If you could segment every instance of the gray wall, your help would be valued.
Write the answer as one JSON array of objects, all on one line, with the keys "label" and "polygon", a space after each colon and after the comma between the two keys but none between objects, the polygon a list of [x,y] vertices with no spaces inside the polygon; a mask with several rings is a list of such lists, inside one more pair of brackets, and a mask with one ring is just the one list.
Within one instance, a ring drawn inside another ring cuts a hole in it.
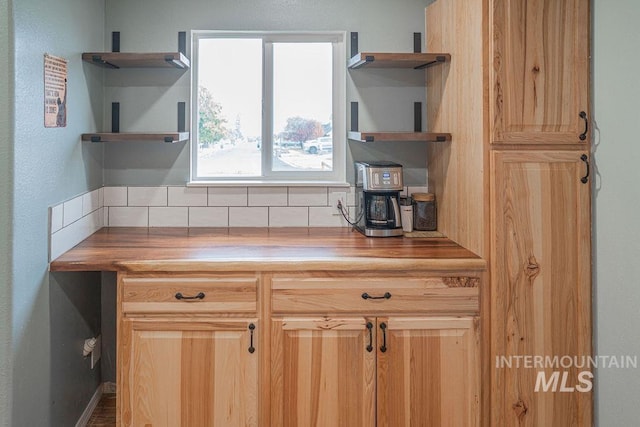
[{"label": "gray wall", "polygon": [[11,264],[12,232],[11,228],[12,196],[12,125],[10,101],[10,95],[12,91],[12,80],[4,76],[11,76],[11,51],[9,35],[10,31],[10,2],[6,0],[0,0],[0,77],[0,132],[0,426],[11,426],[10,408],[11,402],[11,369],[10,365],[11,351]]},{"label": "gray wall", "polygon": [[[80,134],[96,125],[94,117],[101,117],[101,94],[102,72],[79,60],[82,51],[103,49],[104,0],[60,0],[53,3],[43,0],[22,0],[13,3],[14,23],[12,38],[14,43],[15,67],[14,73],[15,93],[11,107],[14,112],[13,167],[13,203],[9,203],[12,214],[12,287],[11,357],[13,366],[11,426],[73,426],[99,383],[99,370],[90,371],[81,353],[83,341],[97,331],[100,323],[90,311],[100,304],[99,274],[70,274],[64,277],[48,277],[48,224],[47,207],[102,185],[102,146],[80,143]],[[43,56],[45,52],[68,59],[68,115],[66,128],[43,128]]]},{"label": "gray wall", "polygon": [[[71,363],[86,332],[100,325],[94,315],[97,298],[94,285],[99,278],[91,274],[47,275],[47,206],[101,185],[102,148],[79,144],[79,133],[102,128],[101,77],[100,72],[79,61],[80,51],[104,49],[111,30],[123,31],[123,50],[156,50],[174,49],[177,31],[194,28],[341,29],[360,32],[361,50],[410,50],[410,33],[422,30],[422,1],[406,1],[407,9],[398,8],[398,2],[372,1],[281,2],[219,1],[215,8],[203,0],[184,2],[107,0],[106,17],[107,34],[103,33],[104,0],[58,0],[55,9],[45,0],[22,0],[15,3],[15,30],[11,25],[11,0],[0,0],[0,76],[13,76],[13,40],[15,36],[15,79],[0,79],[0,99],[11,101],[0,103],[0,329],[0,425],[73,425],[97,379],[82,360]],[[640,266],[633,258],[639,252],[640,231],[637,218],[640,207],[640,190],[636,182],[640,153],[635,127],[640,121],[637,47],[640,43],[640,5],[634,0],[621,0],[614,5],[594,1],[594,115],[597,125],[595,158],[600,175],[594,199],[596,353],[602,355],[639,355],[640,292],[634,279],[640,276]],[[186,147],[151,147],[150,152],[122,147],[109,147],[105,155],[105,184],[152,184],[183,183],[188,176]],[[635,425],[640,413],[636,398],[640,393],[638,370],[603,369],[596,373],[596,405],[598,425]],[[70,90],[68,128],[44,129],[42,123],[42,55],[47,52],[70,59]],[[353,77],[372,92],[392,90],[394,77],[374,74]],[[382,145],[373,147],[370,156],[395,156],[395,149]],[[177,77],[180,95],[187,94],[187,77]],[[368,97],[352,88],[347,101]],[[356,157],[368,155],[361,146],[351,147]],[[393,124],[410,125],[403,113]],[[68,401],[73,407],[51,409]],[[73,389],[78,382],[87,386],[81,391]],[[142,117],[131,124],[147,126]],[[390,27],[390,15],[400,23]],[[401,91],[399,99],[412,98]],[[151,101],[152,93],[139,102]],[[153,85],[148,92],[162,91]],[[124,98],[125,106],[136,101]],[[15,80],[16,98],[11,97]],[[380,90],[378,80],[386,80]],[[173,124],[173,106],[169,120]],[[148,118],[155,125],[157,118]]]},{"label": "gray wall", "polygon": [[[640,145],[638,139],[638,126],[640,122],[640,82],[638,78],[640,35],[638,24],[640,20],[640,4],[635,0],[620,0],[615,2],[594,1],[594,116],[598,130],[595,134],[596,145],[594,155],[599,172],[594,199],[595,211],[595,310],[596,353],[600,355],[627,355],[640,357],[640,289],[638,282],[640,267],[637,257],[640,252],[640,228],[638,219],[640,210],[640,168]],[[599,369],[596,376],[596,406],[598,426],[625,426],[638,425],[640,414],[638,399],[640,395],[640,369]]]},{"label": "gray wall", "polygon": [[[111,31],[121,31],[121,51],[161,51],[177,49],[177,32],[195,29],[243,30],[339,30],[359,32],[359,49],[365,51],[413,51],[413,32],[424,32],[424,10],[429,0],[404,0],[400,1],[376,0],[296,0],[292,1],[272,0],[255,1],[243,0],[186,0],[178,2],[171,0],[107,0],[105,46],[110,47]],[[114,70],[106,72],[105,102],[108,106],[113,100],[121,103],[121,130],[142,131],[151,129],[176,130],[176,101],[189,101],[189,73],[146,70],[141,72]],[[413,130],[413,101],[425,101],[424,72],[411,70],[352,71],[347,78],[347,102],[360,101],[360,130]],[[105,185],[142,185],[183,184],[189,179],[189,144],[138,143],[134,145],[112,144],[105,146]],[[368,147],[351,141],[351,156],[346,160],[349,166],[356,160],[388,159],[397,161],[404,165],[407,185],[426,184],[426,143],[375,143]],[[105,125],[110,128],[110,109],[106,109]],[[352,176],[351,165],[346,177]]]}]

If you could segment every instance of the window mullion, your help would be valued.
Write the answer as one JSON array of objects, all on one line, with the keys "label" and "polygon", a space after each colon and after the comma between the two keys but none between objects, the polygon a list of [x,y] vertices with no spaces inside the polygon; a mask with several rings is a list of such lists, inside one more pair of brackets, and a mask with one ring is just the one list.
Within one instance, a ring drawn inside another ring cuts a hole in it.
[{"label": "window mullion", "polygon": [[261,146],[262,166],[262,176],[272,176],[273,162],[272,156],[273,150],[273,42],[263,40],[263,90],[262,113],[262,142]]}]

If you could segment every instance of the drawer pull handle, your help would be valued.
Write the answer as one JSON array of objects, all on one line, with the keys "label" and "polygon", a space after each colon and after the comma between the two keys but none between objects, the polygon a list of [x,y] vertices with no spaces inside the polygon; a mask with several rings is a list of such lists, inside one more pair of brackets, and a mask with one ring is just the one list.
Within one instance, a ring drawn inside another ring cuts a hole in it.
[{"label": "drawer pull handle", "polygon": [[367,322],[366,327],[368,329],[369,333],[369,344],[366,348],[367,352],[372,352],[373,350],[373,335],[372,333],[373,325],[371,322]]},{"label": "drawer pull handle", "polygon": [[383,338],[383,343],[381,347],[380,346],[380,351],[384,353],[385,352],[387,351],[386,340],[386,334],[387,324],[383,322],[383,323],[380,324],[380,329],[382,330]]},{"label": "drawer pull handle", "polygon": [[251,323],[250,323],[248,327],[248,328],[250,332],[250,345],[248,349],[248,352],[252,354],[255,352],[255,348],[253,344],[254,336],[255,324]]},{"label": "drawer pull handle", "polygon": [[391,293],[387,292],[382,296],[372,296],[365,292],[361,295],[362,299],[366,300],[369,299],[389,299],[392,297]]},{"label": "drawer pull handle", "polygon": [[181,293],[179,292],[175,294],[175,298],[178,300],[192,300],[199,299],[201,300],[205,298],[205,293],[201,292],[194,296],[185,296]]}]

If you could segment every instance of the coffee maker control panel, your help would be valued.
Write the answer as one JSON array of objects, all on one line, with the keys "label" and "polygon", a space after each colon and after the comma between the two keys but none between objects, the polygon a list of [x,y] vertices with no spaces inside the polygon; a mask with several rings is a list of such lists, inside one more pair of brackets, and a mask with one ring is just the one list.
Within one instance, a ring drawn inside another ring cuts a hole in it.
[{"label": "coffee maker control panel", "polygon": [[356,162],[356,185],[361,187],[366,191],[400,191],[403,189],[402,166],[398,164],[390,162]]},{"label": "coffee maker control panel", "polygon": [[385,188],[392,187],[396,187],[401,185],[401,179],[399,171],[384,171],[380,172],[376,171],[373,172],[373,183],[375,187]]}]

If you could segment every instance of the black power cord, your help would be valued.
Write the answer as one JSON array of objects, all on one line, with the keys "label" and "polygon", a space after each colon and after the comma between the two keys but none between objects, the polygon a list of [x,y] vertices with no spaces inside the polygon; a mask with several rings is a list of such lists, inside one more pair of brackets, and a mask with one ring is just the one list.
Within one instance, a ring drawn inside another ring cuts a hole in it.
[{"label": "black power cord", "polygon": [[345,209],[343,205],[342,204],[341,200],[337,200],[337,208],[347,222],[349,224],[355,227],[362,217],[364,213],[364,211],[361,212],[358,218],[357,218],[352,222],[348,217],[348,212],[345,213]]}]

